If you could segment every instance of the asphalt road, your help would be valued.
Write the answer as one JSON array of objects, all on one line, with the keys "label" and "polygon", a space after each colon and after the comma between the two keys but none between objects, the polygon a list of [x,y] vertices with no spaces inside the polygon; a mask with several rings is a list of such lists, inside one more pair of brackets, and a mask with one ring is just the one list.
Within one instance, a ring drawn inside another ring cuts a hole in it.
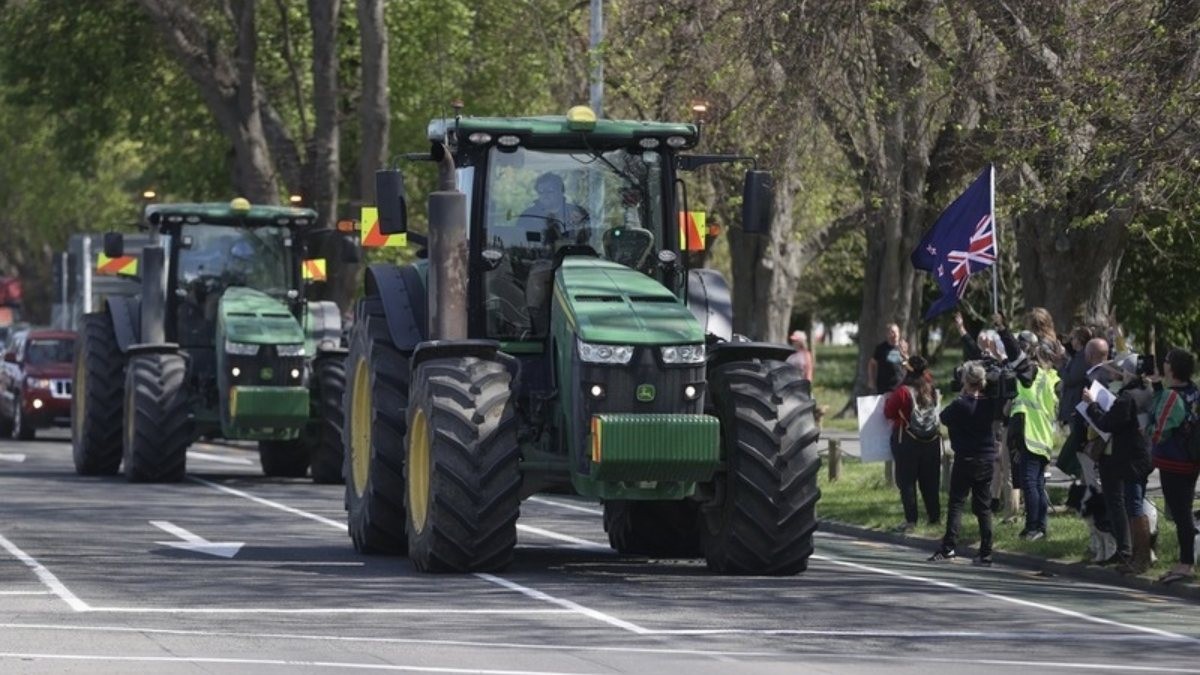
[{"label": "asphalt road", "polygon": [[59,432],[55,441],[0,442],[0,673],[291,673],[308,672],[647,673],[942,672],[1200,672],[1200,605],[999,567],[925,563],[924,552],[821,534],[809,572],[793,578],[712,577],[701,562],[618,557],[606,547],[597,505],[561,496],[536,497],[523,504],[516,564],[501,575],[419,576],[403,558],[360,556],[345,535],[342,487],[260,477],[255,453],[199,443],[189,457],[189,479],[176,485],[131,485],[118,478],[84,478],[74,475],[67,438]]}]

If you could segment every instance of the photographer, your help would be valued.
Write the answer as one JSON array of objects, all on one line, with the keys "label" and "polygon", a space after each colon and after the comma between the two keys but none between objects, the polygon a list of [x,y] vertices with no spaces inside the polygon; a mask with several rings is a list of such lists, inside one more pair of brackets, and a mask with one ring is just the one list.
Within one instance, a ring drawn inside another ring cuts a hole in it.
[{"label": "photographer", "polygon": [[1115,377],[1119,377],[1122,384],[1116,399],[1105,412],[1086,388],[1082,393],[1082,400],[1088,404],[1087,414],[1098,430],[1112,435],[1107,447],[1098,459],[1101,487],[1111,531],[1117,546],[1118,572],[1126,575],[1143,573],[1150,566],[1150,533],[1149,518],[1143,511],[1147,479],[1152,469],[1147,440],[1140,428],[1138,417],[1139,411],[1148,408],[1152,392],[1139,372],[1137,356],[1129,354],[1108,367]]},{"label": "photographer", "polygon": [[992,565],[992,523],[990,507],[992,473],[996,455],[996,445],[992,424],[996,417],[997,400],[985,394],[986,370],[979,362],[967,362],[961,369],[962,392],[940,413],[941,422],[947,427],[954,456],[950,480],[947,525],[941,548],[930,557],[929,561],[943,561],[956,557],[956,545],[961,523],[962,512],[967,496],[971,496],[972,510],[979,522],[980,536],[979,554],[973,562],[980,565]]}]

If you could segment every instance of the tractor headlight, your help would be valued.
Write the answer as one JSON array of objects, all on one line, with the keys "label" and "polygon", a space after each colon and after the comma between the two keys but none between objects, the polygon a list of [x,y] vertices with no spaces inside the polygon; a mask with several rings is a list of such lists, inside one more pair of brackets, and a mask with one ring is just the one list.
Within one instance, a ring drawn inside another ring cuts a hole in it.
[{"label": "tractor headlight", "polygon": [[661,351],[663,362],[667,364],[699,364],[704,362],[706,357],[706,350],[704,345],[679,345],[662,347]]},{"label": "tractor headlight", "polygon": [[276,351],[279,356],[284,357],[296,357],[305,355],[305,348],[303,344],[282,344],[280,345],[276,345]]},{"label": "tractor headlight", "polygon": [[243,356],[253,356],[257,354],[260,346],[256,344],[234,342],[227,339],[225,342],[225,350],[228,354]]},{"label": "tractor headlight", "polygon": [[626,345],[613,345],[591,344],[579,340],[578,347],[581,360],[588,363],[611,364],[625,365],[631,361],[634,347]]}]

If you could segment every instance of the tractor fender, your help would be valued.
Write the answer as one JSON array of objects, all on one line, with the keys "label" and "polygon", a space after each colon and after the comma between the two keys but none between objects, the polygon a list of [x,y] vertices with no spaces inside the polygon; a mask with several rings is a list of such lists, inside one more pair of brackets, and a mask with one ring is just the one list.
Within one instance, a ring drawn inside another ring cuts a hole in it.
[{"label": "tractor fender", "polygon": [[309,333],[309,337],[316,345],[317,354],[340,350],[346,352],[341,346],[342,324],[340,311],[336,303],[331,301],[312,301],[307,304],[307,323],[306,328]]},{"label": "tractor fender", "polygon": [[519,382],[520,370],[520,362],[513,356],[500,351],[501,344],[496,340],[479,339],[469,339],[465,340],[438,340],[421,342],[416,347],[410,360],[410,372],[415,373],[421,362],[436,358],[452,358],[470,356],[499,363],[508,370],[514,383]]},{"label": "tractor fender", "polygon": [[135,355],[154,354],[171,354],[180,352],[180,345],[177,343],[146,343],[144,344],[134,344],[130,345],[126,353],[131,356]]},{"label": "tractor fender", "polygon": [[722,274],[714,269],[689,269],[687,281],[686,296],[688,306],[706,334],[715,336],[721,340],[728,341],[733,340],[733,310],[730,289]]},{"label": "tractor fender", "polygon": [[115,296],[106,299],[107,308],[112,320],[119,350],[124,354],[128,352],[131,346],[141,341],[140,330],[140,303],[135,297]]},{"label": "tractor fender", "polygon": [[402,351],[411,351],[427,339],[428,307],[425,285],[418,270],[411,265],[398,266],[385,263],[370,265],[366,272],[364,281],[366,297],[376,296],[380,298],[389,334],[396,348]]}]

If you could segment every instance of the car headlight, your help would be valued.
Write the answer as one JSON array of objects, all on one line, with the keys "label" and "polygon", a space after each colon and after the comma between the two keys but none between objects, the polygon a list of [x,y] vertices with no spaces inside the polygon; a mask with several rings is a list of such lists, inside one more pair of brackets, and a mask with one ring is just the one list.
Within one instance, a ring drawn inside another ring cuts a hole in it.
[{"label": "car headlight", "polygon": [[50,389],[52,385],[52,381],[48,379],[31,378],[27,378],[26,383],[27,387],[35,389]]},{"label": "car headlight", "polygon": [[305,349],[303,344],[282,344],[280,345],[276,345],[276,351],[279,356],[284,357],[290,357],[305,356]]},{"label": "car headlight", "polygon": [[225,342],[225,351],[230,354],[242,356],[253,356],[257,354],[260,346],[256,344],[234,342],[227,339]]},{"label": "car headlight", "polygon": [[706,349],[704,345],[679,345],[662,347],[661,351],[663,362],[667,364],[695,364],[704,363],[706,356]]},{"label": "car headlight", "polygon": [[578,347],[581,360],[588,363],[613,364],[627,365],[633,357],[633,347],[626,345],[600,345],[578,341]]}]

